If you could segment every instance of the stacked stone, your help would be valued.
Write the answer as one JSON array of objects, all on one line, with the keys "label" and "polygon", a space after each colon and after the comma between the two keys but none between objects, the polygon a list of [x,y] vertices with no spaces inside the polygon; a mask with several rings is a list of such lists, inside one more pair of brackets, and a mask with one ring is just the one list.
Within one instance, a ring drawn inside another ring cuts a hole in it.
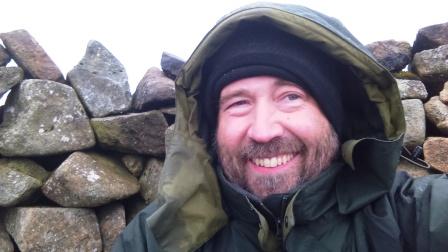
[{"label": "stacked stone", "polygon": [[[35,39],[25,29],[0,34],[4,47],[0,46],[0,97],[10,90],[5,105],[0,107],[0,251],[92,251],[110,251],[114,240],[136,213],[154,198],[157,192],[157,184],[165,154],[165,133],[174,120],[174,80],[184,61],[165,53],[162,57],[163,72],[157,68],[150,68],[138,85],[135,93],[131,95],[125,68],[101,43],[92,40],[88,43],[86,53],[79,63],[64,77],[59,69]],[[12,59],[18,66],[6,66]]]},{"label": "stacked stone", "polygon": [[[406,42],[390,40],[386,41],[380,41],[367,45],[375,58],[396,76],[404,110],[407,131],[404,137],[404,145],[411,151],[423,146],[423,158],[433,169],[419,169],[407,162],[401,162],[400,167],[415,176],[421,176],[433,172],[448,172],[448,59],[448,23],[425,27],[419,30],[412,47]],[[408,72],[401,71],[408,65]]]}]

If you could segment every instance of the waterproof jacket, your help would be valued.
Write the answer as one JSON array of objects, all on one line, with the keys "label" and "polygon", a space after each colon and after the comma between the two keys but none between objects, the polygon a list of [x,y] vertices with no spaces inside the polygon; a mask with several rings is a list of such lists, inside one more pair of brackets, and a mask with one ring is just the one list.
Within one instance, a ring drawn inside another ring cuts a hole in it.
[{"label": "waterproof jacket", "polygon": [[[395,172],[399,157],[405,125],[398,89],[394,79],[337,20],[306,8],[297,6],[262,3],[246,6],[222,18],[205,37],[188,60],[176,81],[176,105],[177,111],[174,136],[168,150],[160,181],[158,198],[138,214],[116,241],[114,251],[300,251],[448,251],[448,181],[445,175],[433,175],[417,179],[410,178],[407,174]],[[242,20],[269,23],[275,27],[309,42],[338,61],[344,69],[341,73],[346,78],[343,92],[349,99],[347,131],[351,137],[341,145],[341,159],[335,162],[317,178],[298,188],[294,193],[277,196],[272,204],[282,207],[277,213],[272,213],[265,204],[240,188],[228,182],[219,171],[207,149],[206,141],[200,137],[201,117],[197,99],[207,61],[236,29]]]}]

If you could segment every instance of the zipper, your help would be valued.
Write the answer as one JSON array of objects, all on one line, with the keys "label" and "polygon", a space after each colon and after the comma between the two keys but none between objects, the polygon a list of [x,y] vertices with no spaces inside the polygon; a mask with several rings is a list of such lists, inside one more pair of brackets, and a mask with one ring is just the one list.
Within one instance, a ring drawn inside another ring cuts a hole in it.
[{"label": "zipper", "polygon": [[260,206],[267,212],[274,221],[275,227],[275,236],[278,241],[281,245],[281,251],[284,251],[283,232],[283,226],[284,222],[283,220],[285,213],[288,201],[288,196],[284,195],[281,200],[281,209],[280,216],[275,216],[269,208],[267,208],[260,200],[259,202]]}]

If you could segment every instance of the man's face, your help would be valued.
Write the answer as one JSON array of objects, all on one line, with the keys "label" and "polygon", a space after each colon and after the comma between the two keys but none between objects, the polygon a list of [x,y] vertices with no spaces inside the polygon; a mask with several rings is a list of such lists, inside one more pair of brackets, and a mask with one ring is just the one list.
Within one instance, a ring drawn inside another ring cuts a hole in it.
[{"label": "man's face", "polygon": [[218,155],[225,174],[228,179],[263,199],[272,194],[285,193],[314,177],[330,164],[339,147],[337,135],[313,98],[306,91],[295,84],[275,77],[267,76],[256,76],[235,81],[226,86],[221,92],[216,140]]}]

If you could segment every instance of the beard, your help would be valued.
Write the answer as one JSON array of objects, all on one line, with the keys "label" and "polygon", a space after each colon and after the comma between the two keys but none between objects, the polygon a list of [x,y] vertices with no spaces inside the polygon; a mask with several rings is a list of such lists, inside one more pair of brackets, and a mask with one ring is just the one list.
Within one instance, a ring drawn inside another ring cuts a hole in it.
[{"label": "beard", "polygon": [[[297,137],[277,137],[266,143],[258,143],[250,140],[246,143],[242,143],[238,149],[231,150],[217,142],[216,145],[219,159],[223,169],[224,174],[228,180],[238,185],[242,188],[263,199],[270,195],[275,194],[286,193],[297,187],[302,185],[320,174],[331,164],[339,150],[339,142],[338,137],[331,125],[319,138],[310,143],[306,144]],[[299,161],[290,169],[282,170],[272,174],[257,173],[247,167],[249,161],[259,158],[273,157],[291,153],[295,155],[300,155]]]}]

